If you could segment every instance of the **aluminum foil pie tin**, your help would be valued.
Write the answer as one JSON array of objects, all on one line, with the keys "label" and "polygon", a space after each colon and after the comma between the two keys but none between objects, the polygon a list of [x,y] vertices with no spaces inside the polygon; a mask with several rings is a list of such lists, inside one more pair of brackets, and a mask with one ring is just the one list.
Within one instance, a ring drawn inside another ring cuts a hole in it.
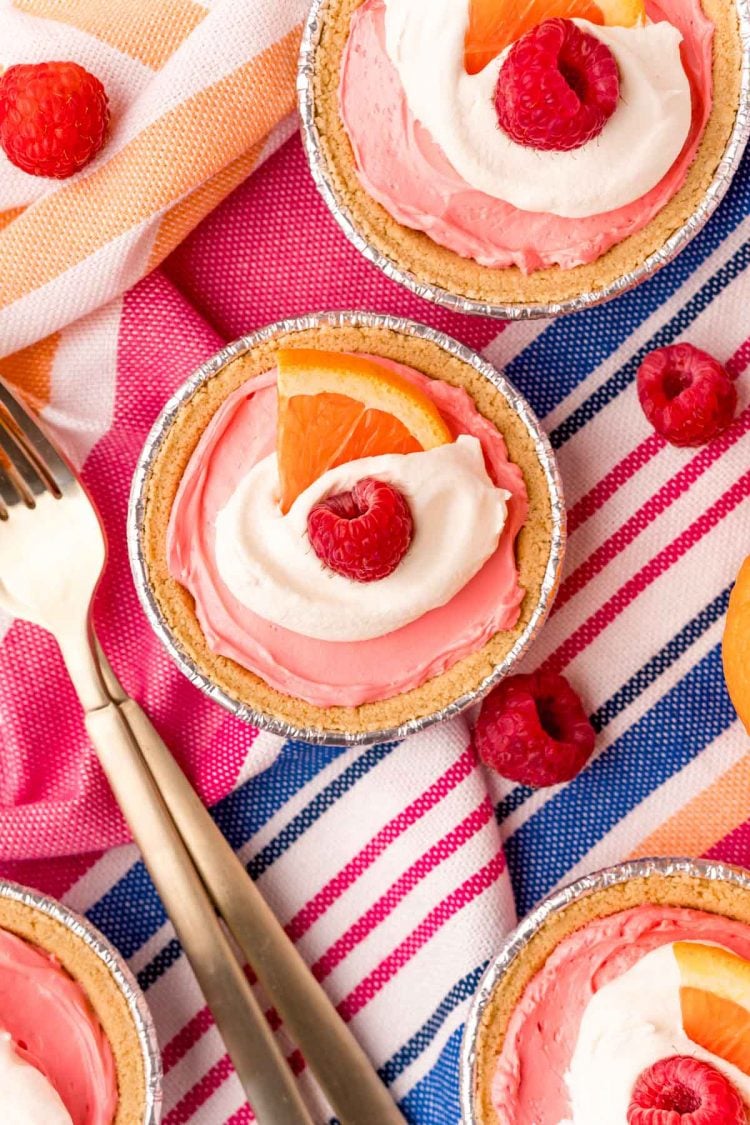
[{"label": "aluminum foil pie tin", "polygon": [[28,906],[61,924],[83,942],[104,965],[125,999],[139,1040],[145,1080],[143,1118],[131,1125],[157,1125],[161,1119],[162,1095],[162,1074],[161,1057],[154,1022],[142,992],[126,962],[104,936],[83,917],[56,900],[33,890],[9,881],[0,880],[0,898]]},{"label": "aluminum foil pie tin", "polygon": [[716,862],[683,858],[646,858],[624,863],[592,873],[554,892],[540,903],[506,938],[496,956],[485,971],[473,1000],[464,1029],[460,1063],[460,1095],[463,1125],[483,1125],[475,1110],[479,1035],[487,1008],[513,962],[526,948],[531,940],[552,916],[591,894],[636,878],[655,876],[686,876],[729,883],[750,893],[750,872]]},{"label": "aluminum foil pie tin", "polygon": [[[526,400],[499,371],[474,351],[433,328],[401,318],[358,311],[339,311],[318,313],[277,322],[230,343],[199,367],[165,405],[146,441],[134,474],[128,517],[128,551],[138,594],[151,626],[189,680],[239,718],[288,739],[331,745],[363,745],[399,740],[434,723],[454,717],[481,698],[517,663],[536,637],[549,612],[559,582],[565,547],[565,509],[560,476],[550,442]],[[143,526],[149,475],[162,443],[180,409],[206,381],[238,357],[274,337],[322,326],[341,327],[346,325],[387,329],[416,338],[428,340],[473,367],[495,387],[526,425],[545,475],[551,505],[550,552],[537,605],[522,635],[503,660],[480,685],[442,709],[392,728],[363,732],[330,731],[312,727],[298,728],[242,703],[209,679],[190,657],[172,631],[152,590],[143,545]]]},{"label": "aluminum foil pie tin", "polygon": [[737,12],[742,53],[740,94],[737,116],[723,155],[705,194],[693,213],[663,244],[633,271],[623,274],[605,286],[556,303],[516,303],[494,304],[465,296],[424,281],[369,242],[357,227],[336,185],[334,176],[323,151],[316,120],[314,79],[318,42],[331,0],[313,0],[303,32],[297,80],[298,99],[303,140],[314,181],[334,217],[348,238],[367,259],[382,270],[388,277],[425,299],[460,312],[502,319],[519,320],[558,316],[600,304],[633,287],[651,276],[676,256],[701,229],[719,205],[739,164],[750,133],[750,0],[734,0]]}]

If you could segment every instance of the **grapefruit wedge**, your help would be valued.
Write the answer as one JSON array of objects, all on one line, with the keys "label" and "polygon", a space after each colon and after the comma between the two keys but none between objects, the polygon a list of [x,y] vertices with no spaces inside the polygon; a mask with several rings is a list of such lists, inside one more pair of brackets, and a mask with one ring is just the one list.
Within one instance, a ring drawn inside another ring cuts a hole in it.
[{"label": "grapefruit wedge", "polygon": [[724,675],[731,700],[746,729],[750,734],[750,556],[741,567],[729,600],[724,630],[722,649]]},{"label": "grapefruit wedge", "polygon": [[328,469],[360,458],[392,453],[407,453],[430,449],[452,441],[453,437],[436,407],[428,397],[385,365],[361,356],[310,349],[280,349],[277,353],[278,383],[278,420],[277,443],[281,510],[286,513],[297,496]]},{"label": "grapefruit wedge", "polygon": [[549,18],[580,18],[599,25],[634,26],[645,22],[645,0],[470,0],[468,25],[465,38],[464,65],[469,74],[476,74],[508,46],[536,25]]},{"label": "grapefruit wedge", "polygon": [[724,949],[700,943],[678,942],[673,946],[681,977],[680,999],[684,1031],[692,1041],[750,1075],[750,962]]}]

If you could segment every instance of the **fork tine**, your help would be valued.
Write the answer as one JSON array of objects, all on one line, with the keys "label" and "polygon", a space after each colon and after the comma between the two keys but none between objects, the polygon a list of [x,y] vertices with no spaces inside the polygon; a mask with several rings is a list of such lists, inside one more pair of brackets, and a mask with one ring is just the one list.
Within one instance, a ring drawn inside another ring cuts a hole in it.
[{"label": "fork tine", "polygon": [[4,408],[10,420],[10,426],[6,427],[16,442],[39,471],[52,491],[59,494],[63,485],[74,478],[74,473],[40,426],[30,410],[13,394],[4,382],[0,378],[0,408]]},{"label": "fork tine", "polygon": [[[30,508],[35,507],[35,496],[44,491],[44,484],[27,464],[23,465],[25,471],[22,473],[16,463],[23,464],[23,459],[16,451],[14,459],[5,446],[10,441],[2,428],[0,419],[0,495],[7,506],[11,507],[20,501]],[[27,477],[31,477],[31,481],[27,481]]]},{"label": "fork tine", "polygon": [[8,507],[5,504],[12,506],[17,502],[15,492],[9,482],[4,469],[0,469],[0,509],[0,521],[7,521],[9,517]]},{"label": "fork tine", "polygon": [[[0,465],[9,484],[18,496],[5,495],[6,502],[13,505],[19,499],[28,506],[34,507],[34,497],[54,488],[51,480],[42,470],[27,443],[12,419],[0,404]],[[55,493],[59,496],[59,490],[54,486]]]},{"label": "fork tine", "polygon": [[9,475],[9,470],[12,471],[12,465],[9,464],[8,460],[3,451],[0,451],[0,494],[4,502],[9,505],[16,503],[18,498],[11,482]]}]

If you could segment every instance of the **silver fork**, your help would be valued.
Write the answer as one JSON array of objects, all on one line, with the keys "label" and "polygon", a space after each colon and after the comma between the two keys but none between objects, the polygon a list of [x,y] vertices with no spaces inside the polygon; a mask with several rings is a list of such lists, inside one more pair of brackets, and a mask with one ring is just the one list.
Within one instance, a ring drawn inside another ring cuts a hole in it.
[{"label": "silver fork", "polygon": [[261,1121],[283,1121],[293,1125],[311,1125],[311,1119],[284,1058],[214,912],[213,906],[126,722],[103,682],[96,651],[91,619],[91,602],[106,561],[105,539],[96,511],[68,464],[5,387],[0,385],[0,602],[14,616],[32,621],[53,633],[83,707],[87,731],[209,1005],[244,1088]]},{"label": "silver fork", "polygon": [[271,1125],[312,1125],[288,1066],[213,910],[215,906],[279,1012],[343,1125],[404,1125],[403,1118],[364,1053],[305,964],[140,706],[125,693],[94,636],[91,615],[92,599],[107,559],[104,533],[93,504],[66,460],[24,406],[0,383],[0,606],[47,629],[55,636],[84,710],[86,727],[101,764],[194,971],[258,1120]]}]

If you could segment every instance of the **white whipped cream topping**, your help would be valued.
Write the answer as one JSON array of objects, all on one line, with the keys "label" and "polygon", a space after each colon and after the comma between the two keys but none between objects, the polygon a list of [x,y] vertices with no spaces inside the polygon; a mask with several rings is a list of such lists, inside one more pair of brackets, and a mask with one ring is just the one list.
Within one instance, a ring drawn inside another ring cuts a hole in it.
[{"label": "white whipped cream topping", "polygon": [[681,32],[667,22],[631,27],[599,27],[581,19],[574,22],[611,48],[620,70],[620,102],[599,136],[577,149],[568,152],[540,151],[517,144],[498,126],[493,93],[506,51],[474,76],[466,73],[463,62],[464,38],[468,20],[468,0],[385,0],[386,48],[399,74],[411,111],[441,147],[456,170],[470,186],[523,210],[579,218],[614,210],[643,196],[662,179],[678,156],[688,136],[691,120],[691,93],[680,55]]},{"label": "white whipped cream topping", "polygon": [[[327,471],[297,498],[286,515],[281,514],[278,504],[279,487],[275,453],[254,465],[216,519],[215,550],[217,567],[223,582],[240,602],[262,618],[303,635],[327,641],[360,641],[388,634],[447,602],[474,576],[496,548],[506,519],[508,492],[494,486],[487,473],[481,444],[475,437],[463,435],[453,442],[422,453],[384,455],[357,460]],[[351,488],[366,476],[391,483],[405,495],[413,515],[414,535],[406,555],[390,576],[376,582],[360,583],[331,571],[314,553],[307,534],[307,514],[320,499]]]},{"label": "white whipped cream topping", "polygon": [[683,1031],[680,1001],[680,972],[673,945],[667,944],[647,954],[630,969],[598,990],[587,1005],[580,1026],[577,1042],[566,1079],[570,1094],[574,1125],[625,1125],[632,1091],[640,1074],[660,1059],[678,1055],[687,1055],[703,1060],[726,1075],[750,1107],[750,1077],[731,1064],[692,1042]]},{"label": "white whipped cream topping", "polygon": [[17,1055],[10,1035],[6,1032],[0,1032],[0,1119],[4,1125],[72,1125],[72,1120],[57,1092],[41,1072]]}]

